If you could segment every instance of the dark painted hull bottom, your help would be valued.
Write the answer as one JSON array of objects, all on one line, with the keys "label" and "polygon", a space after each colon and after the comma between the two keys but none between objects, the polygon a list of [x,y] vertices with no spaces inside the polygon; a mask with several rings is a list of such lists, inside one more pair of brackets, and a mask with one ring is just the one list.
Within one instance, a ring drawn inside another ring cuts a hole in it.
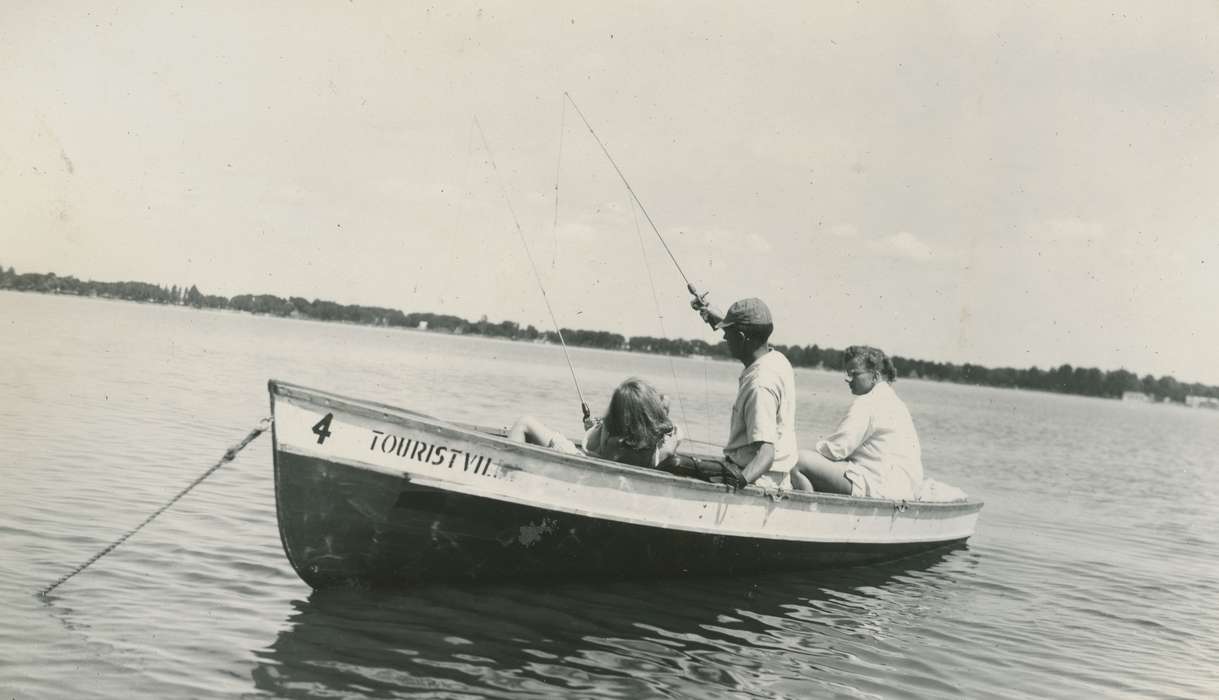
[{"label": "dark painted hull bottom", "polygon": [[944,542],[892,544],[846,544],[808,543],[712,535],[590,518],[418,486],[397,478],[340,464],[281,452],[276,459],[276,494],[280,531],[287,556],[302,579],[315,588],[348,585],[394,586],[440,581],[701,575],[729,575],[765,571],[787,571],[852,566],[887,561],[963,543],[964,539]]}]

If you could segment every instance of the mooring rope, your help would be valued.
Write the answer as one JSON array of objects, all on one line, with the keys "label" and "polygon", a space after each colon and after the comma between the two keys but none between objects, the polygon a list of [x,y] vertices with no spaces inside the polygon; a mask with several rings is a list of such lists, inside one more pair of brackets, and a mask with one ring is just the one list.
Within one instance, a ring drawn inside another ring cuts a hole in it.
[{"label": "mooring rope", "polygon": [[56,588],[84,570],[98,560],[115,549],[171,506],[216,471],[225,463],[234,459],[237,454],[271,426],[271,417],[262,419],[246,436],[243,440],[228,449],[216,464],[212,466],[137,526],[126,533],[85,562],[49,586],[39,592],[40,596],[45,597]]}]

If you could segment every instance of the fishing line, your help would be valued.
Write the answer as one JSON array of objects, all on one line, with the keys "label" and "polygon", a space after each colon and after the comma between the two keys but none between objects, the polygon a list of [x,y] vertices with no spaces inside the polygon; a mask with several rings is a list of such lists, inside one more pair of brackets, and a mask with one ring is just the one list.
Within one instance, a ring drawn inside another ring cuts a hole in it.
[{"label": "fishing line", "polygon": [[[463,221],[470,199],[470,176],[475,144],[475,120],[472,119],[468,129],[467,144],[467,152],[464,165],[461,190],[453,233],[450,240],[458,242],[463,231]],[[450,288],[450,282],[457,277],[455,273],[459,259],[457,252],[458,245],[449,257],[448,272],[440,286],[442,304],[446,302],[447,293]],[[441,369],[439,363],[433,363],[432,372],[432,380],[437,383]]]},{"label": "fishing line", "polygon": [[610,153],[569,93],[564,90],[564,95],[571,104],[584,123],[623,182],[628,191],[654,231],[672,262],[685,282],[690,293],[698,296],[694,286],[684,272],[648,213]]},{"label": "fishing line", "polygon": [[499,171],[493,153],[490,148],[480,122],[475,116],[474,123],[477,128],[508,208],[512,217],[515,228],[519,236],[545,304],[561,344],[581,406],[584,419],[589,419],[591,415],[590,409],[583,398],[565,340],[550,303],[540,275],[513,206],[507,192],[507,188]]},{"label": "fishing line", "polygon": [[[571,104],[619,176],[635,204],[643,214],[680,275],[685,282],[687,290],[698,299],[702,299],[704,295],[700,295],[695,287],[686,275],[654,222],[622,171],[579,107],[568,91],[564,91],[564,96]],[[704,389],[706,394],[707,388],[706,367],[704,365]],[[688,421],[685,415],[684,402],[680,402],[684,420]],[[658,315],[661,319],[663,335],[663,317],[659,312],[659,304],[657,300]],[[656,298],[655,286],[653,282],[653,294]],[[676,383],[676,373],[673,369],[675,385]],[[649,269],[649,281],[652,282],[651,274]],[[670,355],[670,362],[672,368],[672,360]],[[644,257],[646,267],[646,253]],[[631,209],[634,217],[634,208]],[[636,224],[638,230],[637,219]]]},{"label": "fishing line", "polygon": [[[656,308],[658,320],[662,336],[666,341],[669,339],[665,328],[663,315],[660,308],[658,295],[647,257],[646,249],[641,229],[639,225],[635,207],[632,202],[628,201],[640,246],[642,258]],[[690,426],[686,414],[685,407],[676,373],[675,366],[672,355],[668,355],[668,360],[682,415],[682,419],[686,426],[685,434],[690,435]]]},{"label": "fishing line", "polygon": [[554,242],[552,250],[552,270],[557,266],[558,235],[557,231],[559,207],[559,188],[563,147],[563,138],[565,130],[565,113],[566,101],[561,99],[560,129],[558,151],[556,162],[556,173],[554,191],[554,215],[552,227],[552,234],[554,238]]},{"label": "fishing line", "polygon": [[[454,234],[455,239],[462,231],[462,223],[468,201],[470,197],[470,172],[474,146],[474,135],[476,119],[472,119],[468,132],[467,149],[462,181],[462,194],[459,204],[455,223]],[[456,255],[451,258],[449,279],[453,278],[453,269],[456,264]]]}]

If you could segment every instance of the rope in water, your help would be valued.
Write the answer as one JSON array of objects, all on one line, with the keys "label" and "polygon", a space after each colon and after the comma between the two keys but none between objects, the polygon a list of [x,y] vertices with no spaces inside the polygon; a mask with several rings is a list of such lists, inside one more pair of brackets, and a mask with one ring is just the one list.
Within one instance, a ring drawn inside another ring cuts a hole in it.
[{"label": "rope in water", "polygon": [[221,467],[225,463],[234,459],[236,455],[271,426],[271,418],[267,417],[259,421],[255,428],[250,431],[243,440],[228,449],[216,464],[211,467],[138,525],[126,533],[88,560],[49,586],[39,592],[40,596],[45,597],[52,591],[65,582],[80,573],[99,559],[112,551],[166,510]]},{"label": "rope in water", "polygon": [[500,187],[507,206],[512,217],[515,228],[519,236],[543,299],[554,326],[565,356],[581,406],[584,419],[590,419],[590,410],[583,398],[566,343],[552,308],[536,264],[508,194],[506,186],[500,173],[480,122],[475,116],[474,122],[479,132],[485,150]]}]

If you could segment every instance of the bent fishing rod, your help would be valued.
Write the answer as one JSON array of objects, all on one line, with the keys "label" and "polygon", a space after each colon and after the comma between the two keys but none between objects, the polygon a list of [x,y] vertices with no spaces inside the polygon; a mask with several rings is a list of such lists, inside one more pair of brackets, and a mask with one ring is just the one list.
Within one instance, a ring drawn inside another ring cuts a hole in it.
[{"label": "bent fishing rod", "polygon": [[474,123],[477,128],[485,150],[510,213],[516,230],[519,236],[541,294],[564,353],[581,406],[582,418],[586,428],[590,427],[591,420],[591,412],[588,405],[583,398],[566,343],[554,313],[530,249],[508,194],[506,186],[500,173],[480,122],[475,115]]},{"label": "bent fishing rod", "polygon": [[705,303],[706,292],[700,294],[698,290],[688,278],[679,264],[661,233],[620,168],[568,91],[564,91],[564,97],[573,107],[619,176],[627,190],[658,238],[661,244],[686,284],[687,290],[701,303]]}]

